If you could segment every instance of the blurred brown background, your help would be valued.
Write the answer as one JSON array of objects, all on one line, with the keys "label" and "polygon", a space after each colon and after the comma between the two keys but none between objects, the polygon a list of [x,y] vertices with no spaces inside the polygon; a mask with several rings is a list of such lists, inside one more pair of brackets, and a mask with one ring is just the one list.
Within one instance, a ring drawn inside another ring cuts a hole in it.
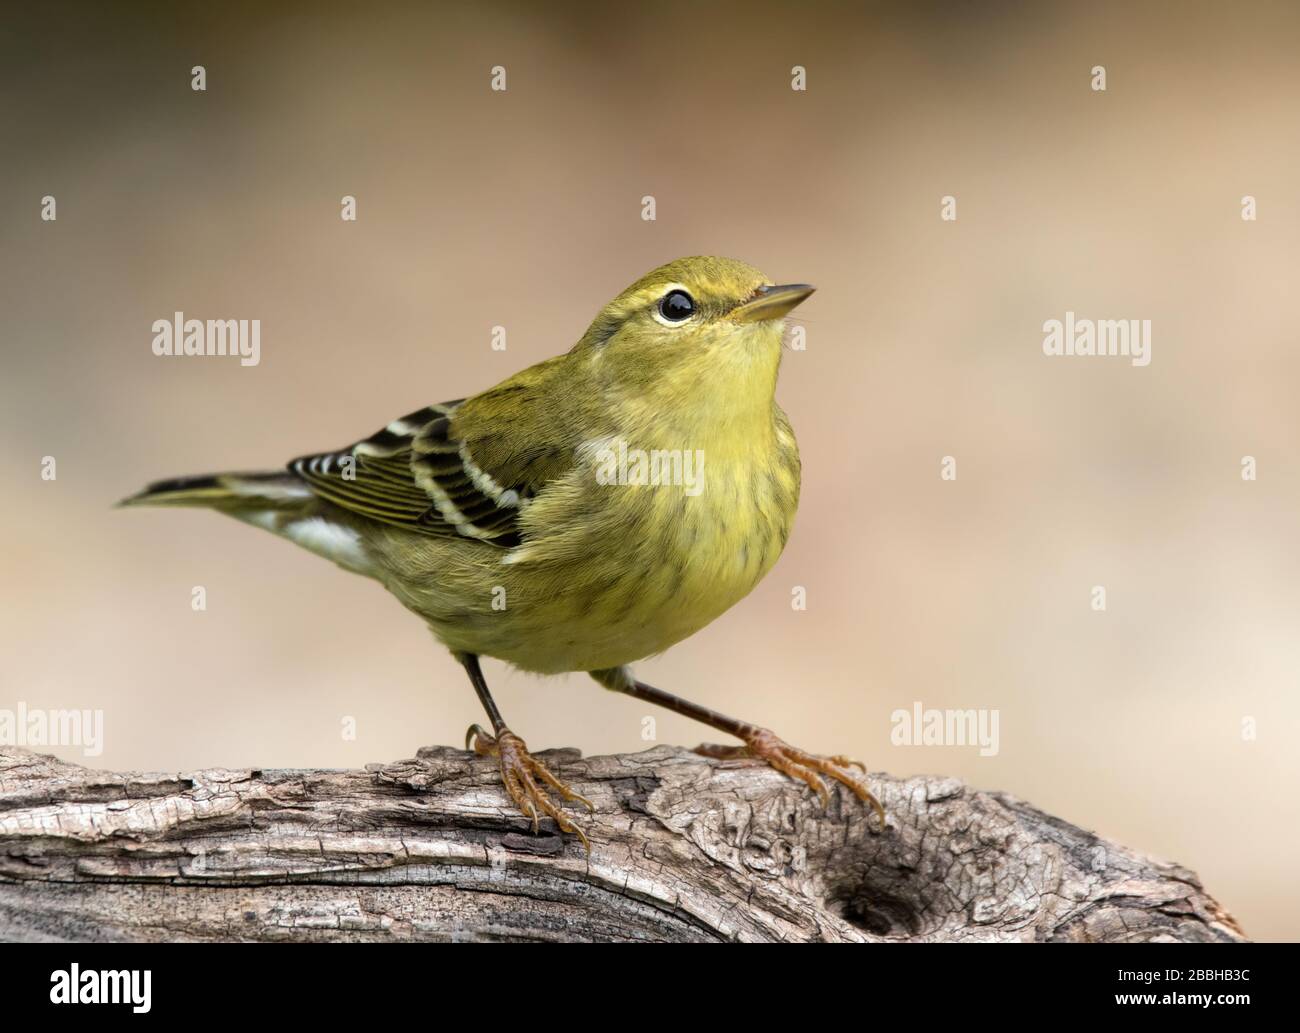
[{"label": "blurred brown background", "polygon": [[[1296,299],[1300,11],[1286,4],[942,4],[713,7],[656,3],[625,12],[574,5],[51,7],[6,17],[0,32],[0,300],[3,547],[0,551],[0,707],[103,708],[104,753],[53,752],[102,767],[349,766],[410,756],[420,744],[458,742],[480,712],[460,669],[383,589],[265,534],[204,511],[112,511],[111,502],[162,475],[263,467],[354,440],[424,403],[462,396],[571,345],[607,298],[655,264],[685,254],[724,253],[821,289],[803,310],[808,350],[787,354],[779,393],[804,450],[804,494],[796,530],[781,563],[754,594],[704,632],[638,669],[647,680],[767,725],[805,748],[860,755],[876,769],[945,772],[1020,795],[1067,819],[1193,868],[1257,939],[1300,935],[1296,809],[1300,576]],[[545,681],[487,664],[510,723],[536,747],[571,744],[593,753],[641,749],[642,704],[603,692],[583,675]],[[179,310],[198,318],[261,318],[262,364],[151,355],[151,322]],[[1041,324],[1065,314],[1153,320],[1153,361],[1044,357]],[[890,745],[892,710],[925,706],[999,708],[1000,753]],[[709,731],[656,712],[658,741],[695,744]],[[508,92],[489,90],[491,66],[507,67]],[[957,197],[957,222],[940,221],[940,197]],[[508,351],[490,350],[490,327],[508,328]],[[1258,198],[1258,222],[1239,218],[1244,194]],[[1259,481],[1242,482],[1242,456],[1258,458]],[[358,222],[339,220],[345,194],[357,197]],[[1107,67],[1107,92],[1090,90],[1092,66]],[[807,67],[808,91],[790,90],[794,64]],[[43,195],[57,197],[57,222],[40,220]],[[207,67],[207,92],[189,88],[194,64]],[[1107,612],[1090,608],[1092,585],[1107,587]],[[939,479],[942,456],[957,458],[958,480]],[[657,197],[657,222],[639,218],[645,194]],[[190,609],[194,585],[207,588],[207,612]],[[808,610],[791,609],[794,585],[807,587]],[[45,455],[57,458],[57,481],[40,479]]]}]

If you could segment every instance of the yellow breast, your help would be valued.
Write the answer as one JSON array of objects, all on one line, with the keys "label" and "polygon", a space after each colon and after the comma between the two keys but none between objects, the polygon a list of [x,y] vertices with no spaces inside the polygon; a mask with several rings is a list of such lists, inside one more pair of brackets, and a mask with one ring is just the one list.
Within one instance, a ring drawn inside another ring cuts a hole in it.
[{"label": "yellow breast", "polygon": [[794,438],[783,413],[774,408],[770,434],[750,435],[739,441],[716,440],[691,457],[660,455],[658,467],[643,467],[635,451],[624,460],[615,440],[585,450],[585,460],[563,488],[538,501],[545,511],[529,513],[528,523],[539,528],[502,568],[511,615],[499,614],[489,647],[478,649],[530,670],[549,672],[613,668],[662,651],[699,630],[748,594],[779,557],[792,526],[799,494],[799,460]]}]

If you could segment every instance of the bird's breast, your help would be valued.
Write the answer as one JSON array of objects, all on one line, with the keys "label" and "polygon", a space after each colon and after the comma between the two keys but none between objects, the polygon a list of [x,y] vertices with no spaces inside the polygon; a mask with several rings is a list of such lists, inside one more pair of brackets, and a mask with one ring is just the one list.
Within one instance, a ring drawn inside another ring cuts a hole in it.
[{"label": "bird's breast", "polygon": [[477,543],[453,548],[443,544],[422,566],[427,572],[406,604],[424,615],[441,639],[453,648],[498,657],[526,670],[548,673],[617,667],[660,652],[699,630],[747,595],[778,559],[791,529],[799,495],[799,462],[793,436],[778,409],[769,433],[742,435],[740,440],[709,440],[688,454],[680,443],[658,439],[653,446],[611,438],[584,446],[572,470],[532,499],[520,515],[521,544],[503,556]]},{"label": "bird's breast", "polygon": [[596,669],[621,665],[664,650],[702,628],[749,593],[777,560],[790,532],[798,502],[799,470],[793,436],[776,434],[762,445],[736,449],[706,447],[692,453],[667,448],[639,451],[616,441],[589,451],[589,466],[563,492],[543,502],[551,511],[529,514],[539,533],[528,536],[513,565],[520,592],[536,597],[545,592],[550,613],[562,616],[555,629],[553,657],[523,665],[555,670]]}]

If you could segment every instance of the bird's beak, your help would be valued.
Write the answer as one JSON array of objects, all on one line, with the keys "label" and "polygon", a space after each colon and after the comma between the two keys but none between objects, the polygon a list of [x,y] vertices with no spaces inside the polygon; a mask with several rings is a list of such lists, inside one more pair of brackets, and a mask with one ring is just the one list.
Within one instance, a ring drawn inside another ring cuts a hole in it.
[{"label": "bird's beak", "polygon": [[816,288],[807,284],[788,284],[786,285],[766,285],[758,287],[751,298],[732,309],[728,316],[732,321],[744,323],[778,319],[783,317],[813,293]]}]

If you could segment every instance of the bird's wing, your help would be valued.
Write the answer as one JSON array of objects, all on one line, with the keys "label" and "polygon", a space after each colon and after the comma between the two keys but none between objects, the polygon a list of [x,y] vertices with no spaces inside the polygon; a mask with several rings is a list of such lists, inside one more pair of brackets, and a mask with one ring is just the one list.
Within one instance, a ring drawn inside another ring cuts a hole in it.
[{"label": "bird's wing", "polygon": [[382,522],[431,535],[464,536],[511,548],[519,543],[522,534],[521,519],[534,496],[571,471],[583,429],[593,426],[599,403],[572,387],[563,355],[524,369],[495,387],[471,398],[426,407],[391,423],[376,434],[344,450],[303,457],[288,464],[317,495],[341,507]]},{"label": "bird's wing", "polygon": [[476,462],[467,444],[452,427],[461,400],[426,407],[395,421],[377,433],[346,449],[301,457],[287,464],[318,496],[345,509],[388,524],[431,535],[462,535],[509,547],[519,543],[518,516],[536,486],[499,478]]}]

